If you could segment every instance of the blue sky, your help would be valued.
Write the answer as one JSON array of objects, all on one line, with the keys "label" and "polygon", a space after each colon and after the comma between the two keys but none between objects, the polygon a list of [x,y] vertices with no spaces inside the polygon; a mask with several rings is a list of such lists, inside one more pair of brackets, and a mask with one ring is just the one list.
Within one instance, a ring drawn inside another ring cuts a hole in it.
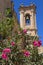
[{"label": "blue sky", "polygon": [[14,2],[14,8],[17,14],[18,20],[20,20],[19,7],[22,3],[26,6],[28,5],[29,7],[30,3],[34,3],[36,6],[36,20],[38,32],[38,34],[40,38],[41,41],[42,39],[42,46],[43,44],[43,0],[13,0]]}]

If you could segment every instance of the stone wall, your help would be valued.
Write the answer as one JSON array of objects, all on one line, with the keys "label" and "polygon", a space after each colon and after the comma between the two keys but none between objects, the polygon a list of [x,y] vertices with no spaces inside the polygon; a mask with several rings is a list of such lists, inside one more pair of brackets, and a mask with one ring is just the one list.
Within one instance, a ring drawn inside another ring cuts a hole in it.
[{"label": "stone wall", "polygon": [[0,0],[0,20],[1,22],[3,18],[4,20],[5,14],[5,12],[6,8],[10,7],[9,8],[11,7],[11,1],[9,0]]},{"label": "stone wall", "polygon": [[38,47],[38,50],[39,54],[43,53],[43,46],[39,46],[41,47]]}]

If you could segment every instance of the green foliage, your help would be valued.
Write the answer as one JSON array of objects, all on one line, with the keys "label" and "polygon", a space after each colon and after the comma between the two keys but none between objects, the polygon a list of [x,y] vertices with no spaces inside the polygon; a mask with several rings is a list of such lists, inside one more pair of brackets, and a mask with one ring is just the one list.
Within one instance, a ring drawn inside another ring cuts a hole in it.
[{"label": "green foliage", "polygon": [[12,16],[11,18],[11,9],[9,8],[7,9],[6,9],[5,13],[6,11],[6,18],[1,22],[0,23],[0,33],[3,37],[4,38],[5,38],[10,35],[12,34],[13,27],[14,25],[14,21]]}]

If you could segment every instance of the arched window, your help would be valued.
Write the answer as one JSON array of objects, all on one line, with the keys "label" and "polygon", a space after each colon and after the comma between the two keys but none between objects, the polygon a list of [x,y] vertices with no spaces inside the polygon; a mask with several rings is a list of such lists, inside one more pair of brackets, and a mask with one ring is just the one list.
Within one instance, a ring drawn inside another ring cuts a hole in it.
[{"label": "arched window", "polygon": [[30,23],[30,16],[31,15],[27,14],[26,13],[25,20],[26,25],[29,25]]}]

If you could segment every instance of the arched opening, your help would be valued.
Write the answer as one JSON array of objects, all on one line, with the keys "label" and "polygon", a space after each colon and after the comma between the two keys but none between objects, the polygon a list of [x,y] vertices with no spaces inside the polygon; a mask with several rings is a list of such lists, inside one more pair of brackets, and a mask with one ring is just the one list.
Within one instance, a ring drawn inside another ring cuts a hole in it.
[{"label": "arched opening", "polygon": [[25,21],[26,25],[29,25],[30,23],[30,16],[31,15],[27,14],[25,16]]}]

